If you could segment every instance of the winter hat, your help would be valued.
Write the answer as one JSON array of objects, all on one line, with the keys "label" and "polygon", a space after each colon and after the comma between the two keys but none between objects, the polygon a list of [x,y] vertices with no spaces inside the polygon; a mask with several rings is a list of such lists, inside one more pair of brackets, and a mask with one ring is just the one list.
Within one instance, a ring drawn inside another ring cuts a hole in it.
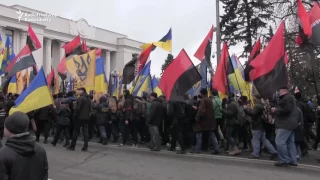
[{"label": "winter hat", "polygon": [[6,129],[10,132],[14,134],[20,134],[26,132],[28,132],[29,122],[29,118],[25,113],[19,112],[14,112],[13,114],[7,117],[4,123]]}]

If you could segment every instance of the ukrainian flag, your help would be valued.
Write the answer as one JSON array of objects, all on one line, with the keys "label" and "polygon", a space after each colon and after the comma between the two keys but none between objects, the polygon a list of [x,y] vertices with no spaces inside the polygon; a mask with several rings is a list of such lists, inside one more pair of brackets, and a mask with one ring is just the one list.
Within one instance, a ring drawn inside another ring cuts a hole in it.
[{"label": "ukrainian flag", "polygon": [[154,92],[159,96],[163,95],[163,94],[162,90],[158,87],[158,82],[156,78],[154,76],[152,79],[152,84],[153,92]]},{"label": "ukrainian flag", "polygon": [[138,77],[138,79],[135,87],[134,87],[132,95],[137,96],[139,92],[139,95],[142,95],[143,92],[147,92],[152,91],[152,86],[151,82],[152,80],[150,75],[150,71],[151,61],[149,61],[144,67],[141,71]]},{"label": "ukrainian flag", "polygon": [[13,75],[10,80],[8,87],[8,91],[6,92],[10,93],[15,94],[17,93],[17,80],[16,75]]},{"label": "ukrainian flag", "polygon": [[104,80],[105,78],[104,85],[105,83],[106,93],[108,91],[109,85],[106,74],[104,74]]},{"label": "ukrainian flag", "polygon": [[117,74],[115,77],[111,77],[115,79],[114,80],[112,90],[112,96],[113,96],[117,97],[118,95],[117,86],[118,88],[118,80],[119,76]]},{"label": "ukrainian flag", "polygon": [[122,86],[123,72],[123,68],[119,73],[118,83],[116,93],[117,91],[117,96],[115,97],[118,97],[119,99],[119,97],[122,93]]},{"label": "ukrainian flag", "polygon": [[6,42],[4,50],[4,54],[2,63],[0,71],[0,75],[4,74],[7,71],[5,70],[8,65],[15,57],[15,52],[14,54],[12,43],[9,36],[7,36]]},{"label": "ukrainian flag", "polygon": [[148,48],[149,46],[153,44],[153,45],[161,48],[167,51],[171,52],[172,50],[172,32],[171,28],[170,28],[167,34],[161,39],[159,41],[145,44],[144,44],[140,47],[144,50]]},{"label": "ukrainian flag", "polygon": [[107,89],[106,88],[105,82],[105,78],[103,58],[100,57],[96,59],[96,67],[95,84],[95,89],[96,93],[106,93]]},{"label": "ukrainian flag", "polygon": [[15,106],[12,107],[9,113],[9,115],[17,111],[20,111],[24,113],[27,113],[34,110],[53,104],[53,102],[51,94],[47,84],[45,75],[42,67],[39,72],[37,74],[35,78],[30,84],[25,91],[22,92],[15,102]]},{"label": "ukrainian flag", "polygon": [[2,65],[4,57],[4,50],[3,48],[0,52],[0,70],[2,67]]}]

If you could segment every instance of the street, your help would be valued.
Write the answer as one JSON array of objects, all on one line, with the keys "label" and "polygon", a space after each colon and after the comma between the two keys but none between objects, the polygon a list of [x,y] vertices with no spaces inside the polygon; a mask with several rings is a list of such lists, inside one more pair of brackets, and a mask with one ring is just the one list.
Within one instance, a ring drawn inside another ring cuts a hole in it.
[{"label": "street", "polygon": [[59,144],[57,147],[52,147],[51,144],[43,145],[47,151],[49,166],[49,179],[56,180],[71,180],[75,179],[80,180],[144,180],[192,180],[196,179],[203,180],[209,180],[213,179],[220,180],[245,179],[250,179],[254,180],[261,179],[271,179],[275,180],[282,179],[298,180],[309,179],[307,180],[319,179],[320,169],[314,166],[306,167],[301,166],[297,167],[278,168],[273,166],[272,162],[267,161],[251,160],[240,158],[230,158],[219,156],[184,155],[177,155],[173,153],[164,151],[158,152],[151,152],[145,149],[135,149],[127,147],[105,146],[106,147],[95,145],[89,147],[89,152],[82,152],[79,144],[75,151],[68,151]]}]

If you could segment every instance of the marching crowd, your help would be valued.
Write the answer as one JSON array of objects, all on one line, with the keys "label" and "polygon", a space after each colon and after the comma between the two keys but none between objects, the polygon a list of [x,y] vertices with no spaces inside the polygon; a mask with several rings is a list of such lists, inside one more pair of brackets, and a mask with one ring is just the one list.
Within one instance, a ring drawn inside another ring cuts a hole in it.
[{"label": "marching crowd", "polygon": [[[200,153],[205,150],[211,149],[213,154],[219,154],[225,151],[231,156],[239,155],[243,151],[251,151],[249,158],[256,159],[260,158],[262,152],[266,152],[270,155],[270,159],[278,159],[275,166],[297,166],[297,161],[303,156],[307,155],[310,149],[317,149],[320,138],[319,127],[316,127],[316,133],[312,130],[317,121],[317,108],[314,108],[311,102],[305,98],[298,92],[293,95],[285,87],[279,90],[278,96],[268,100],[263,99],[255,94],[251,103],[246,96],[232,94],[221,100],[218,96],[218,92],[213,89],[209,96],[207,89],[201,89],[199,95],[191,98],[186,95],[184,102],[167,102],[165,96],[159,96],[155,93],[145,94],[141,97],[133,97],[128,90],[124,90],[122,95],[118,98],[106,95],[99,96],[97,100],[87,93],[85,88],[80,88],[75,92],[70,92],[65,95],[61,93],[54,96],[54,104],[34,111],[27,114],[30,120],[29,128],[33,129],[36,134],[36,141],[39,142],[40,134],[43,133],[44,143],[48,143],[48,138],[52,133],[55,137],[51,143],[55,147],[58,141],[64,141],[64,147],[71,151],[75,150],[77,139],[82,129],[84,143],[82,151],[88,151],[88,142],[95,136],[100,138],[99,143],[106,145],[111,141],[122,146],[132,145],[134,147],[147,143],[151,151],[158,151],[167,146],[169,151],[175,151],[179,154],[186,154],[188,149],[192,153]],[[6,97],[2,97],[2,107],[4,111],[2,121],[2,136],[7,126],[7,120],[12,116],[7,117],[17,95],[10,94]],[[22,130],[10,133],[24,133]],[[309,146],[312,140],[313,146]]]}]

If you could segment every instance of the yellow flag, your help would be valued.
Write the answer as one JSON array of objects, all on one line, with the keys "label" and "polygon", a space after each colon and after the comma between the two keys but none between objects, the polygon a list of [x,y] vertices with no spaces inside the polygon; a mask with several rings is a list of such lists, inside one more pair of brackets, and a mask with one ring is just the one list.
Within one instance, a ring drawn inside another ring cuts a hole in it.
[{"label": "yellow flag", "polygon": [[16,72],[17,82],[17,94],[21,94],[24,89],[24,82],[23,77],[21,71],[17,73]]},{"label": "yellow flag", "polygon": [[71,58],[66,61],[66,66],[71,75],[77,79],[78,87],[85,87],[88,92],[92,90],[94,90],[95,84],[96,64],[96,54],[95,50],[93,50],[85,54]]}]

